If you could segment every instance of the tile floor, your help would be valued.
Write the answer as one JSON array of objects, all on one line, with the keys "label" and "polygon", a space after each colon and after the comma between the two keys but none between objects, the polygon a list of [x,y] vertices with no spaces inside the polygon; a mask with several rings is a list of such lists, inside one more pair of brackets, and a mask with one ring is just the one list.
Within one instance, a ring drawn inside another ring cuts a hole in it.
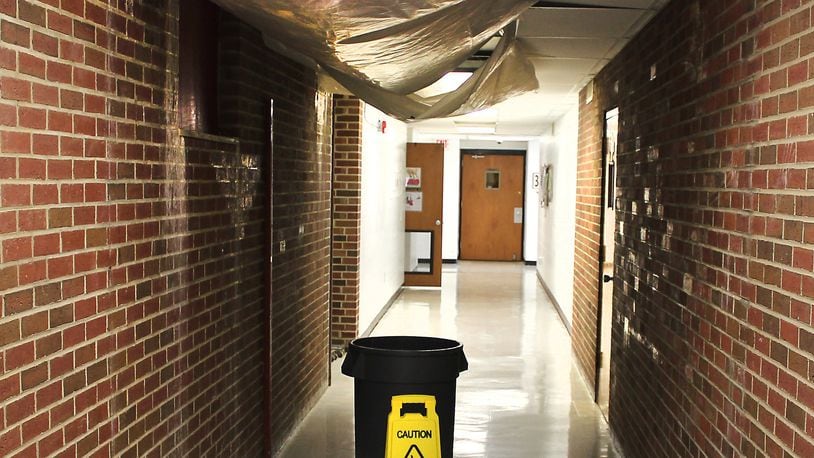
[{"label": "tile floor", "polygon": [[[458,379],[454,450],[456,457],[571,457],[576,458],[621,456],[613,447],[607,425],[572,359],[569,336],[552,305],[538,283],[534,268],[518,264],[462,262],[455,266],[445,266],[442,289],[406,289],[376,328],[372,335],[422,335],[447,337],[463,342],[470,368]],[[333,384],[279,455],[286,458],[353,457],[353,381],[339,372],[340,360],[332,364]]]}]

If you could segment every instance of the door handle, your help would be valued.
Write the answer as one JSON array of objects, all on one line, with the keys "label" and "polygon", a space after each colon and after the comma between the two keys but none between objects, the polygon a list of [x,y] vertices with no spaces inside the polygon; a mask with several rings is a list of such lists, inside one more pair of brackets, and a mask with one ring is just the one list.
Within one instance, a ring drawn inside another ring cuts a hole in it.
[{"label": "door handle", "polygon": [[441,226],[441,222],[440,219],[436,219],[435,224],[437,226]]},{"label": "door handle", "polygon": [[604,274],[603,277],[603,282],[606,283],[607,283],[613,280],[615,278],[612,276],[610,276],[606,274]]}]

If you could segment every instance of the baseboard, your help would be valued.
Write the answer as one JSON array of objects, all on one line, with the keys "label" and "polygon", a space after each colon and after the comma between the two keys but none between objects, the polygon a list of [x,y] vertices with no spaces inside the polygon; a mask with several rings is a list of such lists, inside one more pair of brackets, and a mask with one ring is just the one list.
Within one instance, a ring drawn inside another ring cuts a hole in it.
[{"label": "baseboard", "polygon": [[359,337],[368,337],[373,331],[380,321],[403,291],[404,287],[403,286],[398,288],[376,316],[373,320],[369,326]]},{"label": "baseboard", "polygon": [[528,261],[524,261],[525,265],[528,266],[535,266],[537,265],[537,261],[530,261],[526,260]]},{"label": "baseboard", "polygon": [[559,316],[569,335],[572,335],[572,329],[566,316],[562,308],[553,294],[546,283],[540,275],[538,270],[537,277],[539,282],[549,298],[554,305],[557,312]]},{"label": "baseboard", "polygon": [[443,259],[442,262],[444,264],[457,264],[457,259]]}]

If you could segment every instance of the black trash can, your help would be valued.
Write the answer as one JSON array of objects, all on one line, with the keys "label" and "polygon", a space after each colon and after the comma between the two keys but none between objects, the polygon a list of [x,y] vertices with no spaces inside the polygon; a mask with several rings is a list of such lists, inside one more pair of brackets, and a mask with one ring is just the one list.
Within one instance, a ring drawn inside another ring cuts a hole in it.
[{"label": "black trash can", "polygon": [[401,336],[359,338],[351,342],[342,367],[342,373],[355,379],[355,441],[356,458],[429,457],[452,458],[453,448],[456,380],[460,372],[467,370],[468,364],[461,344],[454,340],[430,337]]}]

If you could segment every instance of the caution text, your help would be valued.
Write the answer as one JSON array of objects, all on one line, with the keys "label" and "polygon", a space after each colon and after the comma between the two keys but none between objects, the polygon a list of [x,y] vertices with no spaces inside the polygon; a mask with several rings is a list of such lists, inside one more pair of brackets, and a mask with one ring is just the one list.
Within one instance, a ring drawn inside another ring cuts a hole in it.
[{"label": "caution text", "polygon": [[396,432],[399,439],[432,439],[432,430],[408,430],[406,431],[400,430]]}]

